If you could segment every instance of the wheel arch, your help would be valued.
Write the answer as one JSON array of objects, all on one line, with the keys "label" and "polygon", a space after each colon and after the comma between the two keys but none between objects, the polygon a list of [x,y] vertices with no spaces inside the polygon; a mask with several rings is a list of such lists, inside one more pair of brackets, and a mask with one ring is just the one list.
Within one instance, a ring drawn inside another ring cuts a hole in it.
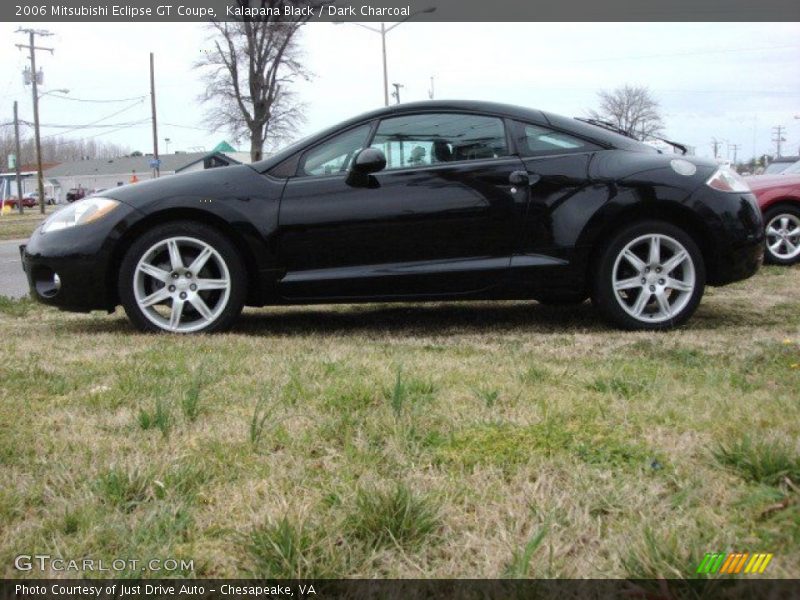
[{"label": "wheel arch", "polygon": [[790,196],[779,196],[771,200],[762,208],[762,213],[766,214],[766,212],[782,206],[789,206],[800,210],[800,197]]},{"label": "wheel arch", "polygon": [[136,239],[153,226],[176,221],[192,221],[212,227],[221,233],[233,243],[244,264],[247,276],[248,286],[246,301],[248,305],[263,305],[263,287],[261,283],[259,265],[255,250],[247,240],[244,234],[222,217],[207,211],[183,207],[176,207],[166,209],[149,214],[136,222],[123,233],[113,249],[106,280],[106,288],[115,305],[119,303],[117,288],[117,279],[124,256]]},{"label": "wheel arch", "polygon": [[592,229],[584,232],[586,237],[581,245],[585,250],[588,258],[586,262],[586,281],[590,283],[596,270],[603,248],[617,231],[635,222],[652,219],[667,222],[685,231],[697,245],[702,255],[706,271],[708,283],[713,284],[718,260],[712,241],[712,233],[710,227],[690,209],[677,202],[659,201],[657,202],[641,202],[624,207],[610,215]]}]

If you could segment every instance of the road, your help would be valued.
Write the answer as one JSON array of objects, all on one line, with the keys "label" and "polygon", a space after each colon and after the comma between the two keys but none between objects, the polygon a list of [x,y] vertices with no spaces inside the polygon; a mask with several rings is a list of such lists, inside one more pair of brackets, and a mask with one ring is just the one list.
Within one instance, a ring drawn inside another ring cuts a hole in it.
[{"label": "road", "polygon": [[17,298],[24,296],[28,293],[28,288],[26,278],[21,266],[20,257],[18,247],[25,240],[0,241],[0,294],[8,297]]}]

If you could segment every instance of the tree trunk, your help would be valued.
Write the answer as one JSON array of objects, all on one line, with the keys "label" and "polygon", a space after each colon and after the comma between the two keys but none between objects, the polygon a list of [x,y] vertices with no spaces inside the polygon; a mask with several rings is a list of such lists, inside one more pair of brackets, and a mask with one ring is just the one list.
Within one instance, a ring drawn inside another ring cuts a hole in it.
[{"label": "tree trunk", "polygon": [[261,127],[251,128],[251,146],[250,153],[252,162],[256,162],[262,160],[263,156],[263,144],[264,146],[263,132]]}]

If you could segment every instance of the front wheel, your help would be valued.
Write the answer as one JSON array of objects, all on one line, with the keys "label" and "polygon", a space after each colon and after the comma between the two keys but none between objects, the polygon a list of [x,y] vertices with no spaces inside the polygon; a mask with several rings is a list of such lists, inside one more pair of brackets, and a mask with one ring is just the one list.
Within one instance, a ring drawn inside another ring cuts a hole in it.
[{"label": "front wheel", "polygon": [[791,205],[782,205],[773,207],[766,211],[765,218],[766,225],[765,230],[766,237],[765,260],[769,263],[786,266],[800,263],[800,207]]},{"label": "front wheel", "polygon": [[686,232],[666,222],[645,221],[626,227],[611,238],[601,253],[599,268],[594,281],[593,300],[608,320],[623,328],[633,330],[645,329],[654,330],[668,329],[680,325],[690,318],[698,306],[704,291],[706,275],[702,256],[695,242]]},{"label": "front wheel", "polygon": [[127,315],[136,327],[143,331],[189,333],[212,332],[227,329],[238,316],[243,306],[246,293],[246,273],[237,250],[227,238],[215,229],[196,222],[183,221],[164,224],[149,231],[134,242],[125,255],[120,269],[119,296]]}]

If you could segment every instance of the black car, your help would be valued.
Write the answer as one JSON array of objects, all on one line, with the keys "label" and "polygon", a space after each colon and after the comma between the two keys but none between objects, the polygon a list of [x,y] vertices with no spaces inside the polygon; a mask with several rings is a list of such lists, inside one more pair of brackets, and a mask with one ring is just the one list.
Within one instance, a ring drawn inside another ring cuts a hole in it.
[{"label": "black car", "polygon": [[763,251],[763,223],[754,197],[735,173],[706,160],[663,154],[644,144],[596,125],[535,110],[485,102],[433,102],[398,105],[361,115],[296,144],[261,162],[176,176],[107,190],[99,197],[84,198],[50,216],[21,250],[32,293],[41,301],[68,310],[113,309],[121,303],[137,328],[149,331],[208,332],[230,327],[244,305],[487,299],[535,299],[546,304],[578,304],[590,297],[610,322],[627,329],[665,329],[685,322],[698,306],[706,284],[722,285],[751,276],[760,267]]}]

